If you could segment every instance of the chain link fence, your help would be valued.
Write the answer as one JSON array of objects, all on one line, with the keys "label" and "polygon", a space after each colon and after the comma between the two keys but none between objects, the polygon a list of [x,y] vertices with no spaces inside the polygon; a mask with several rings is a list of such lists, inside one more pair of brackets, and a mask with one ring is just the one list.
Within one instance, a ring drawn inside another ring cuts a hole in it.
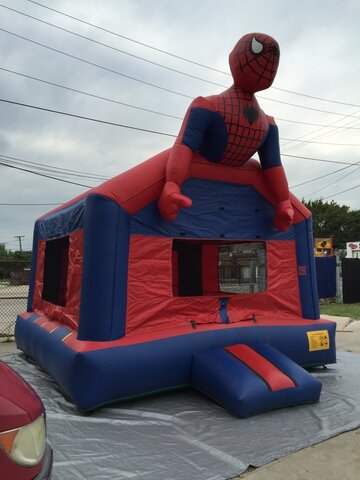
[{"label": "chain link fence", "polygon": [[29,285],[30,270],[31,262],[26,260],[0,260],[0,341],[14,340],[14,331],[16,318],[17,314],[26,311]]}]

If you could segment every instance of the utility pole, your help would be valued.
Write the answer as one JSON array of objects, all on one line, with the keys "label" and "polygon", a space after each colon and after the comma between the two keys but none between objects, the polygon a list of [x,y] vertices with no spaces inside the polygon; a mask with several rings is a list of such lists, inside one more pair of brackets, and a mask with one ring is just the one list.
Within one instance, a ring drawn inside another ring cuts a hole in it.
[{"label": "utility pole", "polygon": [[22,249],[22,244],[21,239],[25,237],[24,235],[17,235],[19,236],[14,236],[15,239],[16,237],[19,241],[20,252],[24,251]]}]

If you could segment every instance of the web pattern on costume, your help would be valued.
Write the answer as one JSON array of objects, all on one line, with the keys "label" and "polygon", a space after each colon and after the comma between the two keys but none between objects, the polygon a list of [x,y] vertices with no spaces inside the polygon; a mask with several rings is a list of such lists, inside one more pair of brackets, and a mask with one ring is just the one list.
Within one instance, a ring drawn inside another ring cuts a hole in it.
[{"label": "web pattern on costume", "polygon": [[226,124],[228,135],[228,144],[220,163],[238,167],[243,165],[259,148],[263,140],[268,128],[268,122],[265,114],[261,111],[253,94],[241,91],[235,88],[231,88],[219,95],[218,104],[218,112],[223,118]]}]

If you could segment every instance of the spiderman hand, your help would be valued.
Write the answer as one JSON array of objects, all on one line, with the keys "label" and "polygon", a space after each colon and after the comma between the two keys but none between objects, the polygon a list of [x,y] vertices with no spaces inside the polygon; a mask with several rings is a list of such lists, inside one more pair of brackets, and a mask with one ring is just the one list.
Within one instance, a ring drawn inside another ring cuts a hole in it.
[{"label": "spiderman hand", "polygon": [[289,199],[281,202],[277,204],[273,221],[273,225],[279,230],[283,232],[289,229],[293,222],[294,212]]},{"label": "spiderman hand", "polygon": [[158,207],[161,215],[164,219],[172,221],[175,220],[181,208],[189,208],[192,204],[191,199],[181,194],[180,187],[174,182],[170,181],[166,182],[158,202]]}]

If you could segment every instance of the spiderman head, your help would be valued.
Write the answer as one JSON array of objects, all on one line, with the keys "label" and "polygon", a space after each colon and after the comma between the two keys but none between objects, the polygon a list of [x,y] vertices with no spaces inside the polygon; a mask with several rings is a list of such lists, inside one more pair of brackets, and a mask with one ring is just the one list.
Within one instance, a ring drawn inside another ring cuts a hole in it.
[{"label": "spiderman head", "polygon": [[230,68],[234,81],[235,86],[249,92],[255,92],[263,90],[271,86],[275,77],[278,66],[280,53],[278,43],[271,37],[265,34],[259,33],[251,33],[242,37],[235,46],[229,57]]}]

